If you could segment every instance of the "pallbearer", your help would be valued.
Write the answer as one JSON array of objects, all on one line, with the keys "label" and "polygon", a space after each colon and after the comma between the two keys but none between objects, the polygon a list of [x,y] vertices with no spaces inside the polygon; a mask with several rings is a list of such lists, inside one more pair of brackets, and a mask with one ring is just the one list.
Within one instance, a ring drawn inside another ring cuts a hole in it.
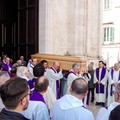
[{"label": "pallbearer", "polygon": [[48,79],[49,80],[49,84],[51,88],[57,99],[60,98],[60,79],[64,77],[63,76],[62,71],[60,67],[60,63],[56,61],[54,62],[52,67],[46,70],[45,75]]}]

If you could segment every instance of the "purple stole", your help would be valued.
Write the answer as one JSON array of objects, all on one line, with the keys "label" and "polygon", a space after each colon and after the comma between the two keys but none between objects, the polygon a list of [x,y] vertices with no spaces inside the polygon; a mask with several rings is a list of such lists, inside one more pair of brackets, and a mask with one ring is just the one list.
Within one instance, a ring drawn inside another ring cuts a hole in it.
[{"label": "purple stole", "polygon": [[3,59],[2,61],[2,65],[6,64],[6,63]]},{"label": "purple stole", "polygon": [[34,84],[37,79],[38,78],[32,78],[34,79],[30,80],[27,82],[31,90],[32,89],[34,88]]},{"label": "purple stole", "polygon": [[[106,68],[103,67],[101,72],[101,76],[99,81],[99,68],[96,69],[96,76],[99,82],[100,81],[105,77],[106,72]],[[96,83],[96,93],[103,93],[104,95],[104,85]],[[100,89],[99,90],[99,88],[100,88]]]},{"label": "purple stole", "polygon": [[34,89],[30,98],[31,101],[40,101],[44,103],[45,103],[45,101],[43,97],[40,93],[35,90]]},{"label": "purple stole", "polygon": [[67,74],[66,73],[64,77],[67,79],[68,75],[72,73],[72,74],[76,75],[73,71],[69,71]]},{"label": "purple stole", "polygon": [[30,64],[30,67],[33,68],[35,67]]},{"label": "purple stole", "polygon": [[9,68],[9,67],[12,68],[12,64],[8,64],[10,65],[3,63],[3,65],[2,63],[3,71],[7,71],[10,75]]},{"label": "purple stole", "polygon": [[[111,77],[113,81],[114,70],[112,68],[111,73]],[[111,97],[113,94],[112,93],[113,89],[113,85],[111,85],[110,93]],[[118,82],[120,79],[120,69],[119,71]]]},{"label": "purple stole", "polygon": [[[59,80],[56,80],[56,90],[57,96],[56,96],[58,100],[60,97],[60,87]],[[50,69],[52,70],[56,73],[58,72],[56,71],[51,67]]]}]

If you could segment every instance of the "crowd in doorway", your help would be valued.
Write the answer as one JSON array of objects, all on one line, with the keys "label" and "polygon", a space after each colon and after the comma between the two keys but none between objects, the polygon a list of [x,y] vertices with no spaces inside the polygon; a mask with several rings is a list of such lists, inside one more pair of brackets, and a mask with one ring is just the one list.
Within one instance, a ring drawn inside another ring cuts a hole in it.
[{"label": "crowd in doorway", "polygon": [[[93,119],[100,120],[111,120],[115,119],[120,120],[119,114],[120,108],[120,67],[119,63],[115,63],[111,69],[108,69],[103,61],[99,61],[98,68],[94,69],[94,63],[90,62],[84,71],[80,69],[80,64],[74,63],[71,67],[69,71],[64,71],[63,73],[62,67],[60,63],[54,60],[52,67],[48,67],[48,62],[45,60],[38,61],[36,58],[30,59],[29,61],[25,61],[24,56],[20,56],[19,60],[14,63],[8,56],[4,55],[0,62],[0,94],[2,102],[0,104],[1,109],[0,116],[0,120],[50,120],[48,119],[57,120],[95,120]],[[97,115],[94,117],[92,112],[87,109],[90,102],[95,103],[96,106],[102,106]]]}]

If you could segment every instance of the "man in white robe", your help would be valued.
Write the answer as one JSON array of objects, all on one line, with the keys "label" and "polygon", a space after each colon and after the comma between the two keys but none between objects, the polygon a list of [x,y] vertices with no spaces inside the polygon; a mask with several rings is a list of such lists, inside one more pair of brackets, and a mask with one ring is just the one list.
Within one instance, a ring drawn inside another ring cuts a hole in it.
[{"label": "man in white robe", "polygon": [[[68,92],[69,94],[69,89],[73,81],[77,78],[83,78],[88,82],[91,77],[89,73],[86,72],[88,71],[84,71],[81,75],[80,72],[80,65],[78,63],[74,63],[72,66],[72,68],[66,76],[65,76],[67,79]],[[85,107],[87,103],[88,106],[89,104],[87,100],[87,95],[83,100],[84,101],[84,105]]]},{"label": "man in white robe", "polygon": [[60,79],[64,77],[63,76],[62,71],[60,67],[60,63],[56,61],[54,62],[52,67],[46,70],[45,75],[49,81],[49,84],[51,88],[57,99],[60,98]]},{"label": "man in white robe", "polygon": [[27,67],[29,71],[30,76],[30,80],[31,79],[34,77],[33,72],[34,65],[35,67],[38,63],[37,59],[35,57],[33,60],[32,58],[28,66]]},{"label": "man in white robe", "polygon": [[84,107],[83,104],[82,99],[87,95],[88,85],[86,81],[82,78],[78,78],[73,81],[71,86],[70,91],[71,94],[67,94],[60,99],[56,101],[53,107],[52,118],[52,120],[94,120],[94,118],[92,112],[91,112]]},{"label": "man in white robe", "polygon": [[29,73],[28,68],[24,66],[21,66],[17,68],[17,73],[16,73],[18,77],[20,77],[26,79],[28,82],[30,78],[30,77]]},{"label": "man in white robe", "polygon": [[104,65],[103,61],[99,61],[99,68],[96,69],[94,73],[94,83],[96,83],[96,92],[95,96],[96,100],[96,105],[100,105],[105,106],[106,94],[106,87],[108,76],[108,71],[105,67],[104,69]]},{"label": "man in white robe", "polygon": [[24,111],[22,113],[25,117],[31,120],[50,120],[48,109],[46,105],[42,102],[38,101],[29,101],[29,103],[28,108]]},{"label": "man in white robe", "polygon": [[116,106],[120,105],[120,83],[118,83],[117,85],[116,83],[115,90],[116,91],[113,91],[115,102],[112,102],[108,107],[104,107],[100,109],[96,117],[96,120],[110,120],[108,119],[110,114],[110,113]]},{"label": "man in white robe", "polygon": [[76,78],[81,77],[83,77],[79,74],[80,70],[80,65],[78,63],[74,63],[72,66],[72,68],[69,72],[65,77],[67,78],[67,82],[68,90],[69,88],[71,85],[71,84]]},{"label": "man in white robe", "polygon": [[108,81],[109,79],[108,93],[108,103],[107,103],[109,107],[110,103],[112,103],[114,101],[114,97],[113,96],[112,91],[114,91],[116,83],[120,82],[120,68],[119,63],[115,63],[114,66],[114,68],[110,70],[108,78],[109,78]]}]

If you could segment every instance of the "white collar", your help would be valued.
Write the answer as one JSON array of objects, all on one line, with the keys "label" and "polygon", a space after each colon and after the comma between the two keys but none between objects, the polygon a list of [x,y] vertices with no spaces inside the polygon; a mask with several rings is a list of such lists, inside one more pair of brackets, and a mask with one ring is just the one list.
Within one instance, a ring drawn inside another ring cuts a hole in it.
[{"label": "white collar", "polygon": [[81,106],[82,108],[83,104],[82,100],[80,100],[74,96],[69,94],[68,94],[66,95],[60,99],[60,108],[64,110],[68,109],[77,108],[75,107],[80,107]]},{"label": "white collar", "polygon": [[112,102],[108,108],[108,112],[110,113],[116,106],[120,105],[120,103],[116,102]]},{"label": "white collar", "polygon": [[22,78],[27,80],[28,81],[30,79],[25,76],[19,76]]},{"label": "white collar", "polygon": [[31,64],[30,63],[30,67],[34,68],[35,67]]}]

